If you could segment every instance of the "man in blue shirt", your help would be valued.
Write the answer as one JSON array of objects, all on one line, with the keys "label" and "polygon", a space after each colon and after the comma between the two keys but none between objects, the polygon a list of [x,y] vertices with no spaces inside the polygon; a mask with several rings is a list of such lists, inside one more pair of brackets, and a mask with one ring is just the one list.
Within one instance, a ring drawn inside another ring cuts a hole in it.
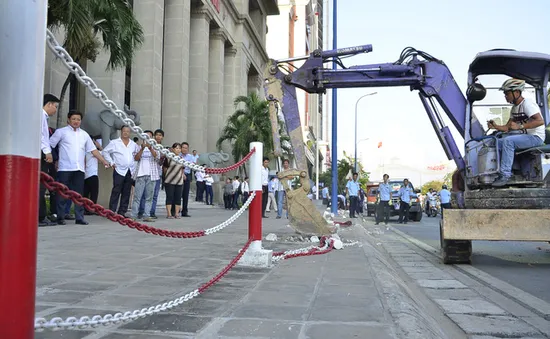
[{"label": "man in blue shirt", "polygon": [[443,210],[449,208],[451,208],[451,202],[450,204],[451,196],[451,192],[447,189],[447,185],[443,185],[442,188],[442,189],[439,193],[440,200],[441,206],[441,213],[443,218]]},{"label": "man in blue shirt", "polygon": [[410,203],[411,197],[417,197],[413,190],[408,180],[409,179],[404,179],[403,184],[399,190],[398,195],[400,199],[400,203],[399,216],[398,223],[402,223],[407,224],[409,219],[409,215]]},{"label": "man in blue shirt", "polygon": [[[184,177],[185,175],[182,193],[182,202],[181,213],[183,217],[191,217],[188,213],[188,205],[190,186],[191,181],[193,176],[190,167],[185,167],[184,170]],[[181,149],[182,149],[181,157],[186,161],[194,163],[195,161],[195,156],[189,154],[189,144],[186,142],[182,142],[181,145],[182,145]]]},{"label": "man in blue shirt", "polygon": [[391,199],[391,187],[389,183],[388,184],[389,179],[389,175],[384,173],[383,178],[383,183],[380,184],[378,190],[378,197],[379,199],[377,207],[376,221],[375,225],[379,224],[383,217],[385,218],[385,224],[388,225],[390,211],[389,203]]},{"label": "man in blue shirt", "polygon": [[358,175],[358,173],[353,173],[353,180],[348,181],[347,185],[346,186],[346,192],[349,196],[350,202],[350,209],[349,207],[350,214],[350,218],[356,218],[355,214],[357,210],[358,198],[359,186],[359,182],[357,181]]}]

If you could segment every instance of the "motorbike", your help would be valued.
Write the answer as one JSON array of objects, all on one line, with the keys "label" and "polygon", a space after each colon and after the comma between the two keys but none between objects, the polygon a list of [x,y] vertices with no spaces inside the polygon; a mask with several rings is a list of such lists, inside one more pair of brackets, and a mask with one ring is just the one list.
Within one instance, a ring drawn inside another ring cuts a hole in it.
[{"label": "motorbike", "polygon": [[428,206],[427,213],[428,217],[436,217],[439,211],[439,205],[437,200],[435,197],[428,199]]}]

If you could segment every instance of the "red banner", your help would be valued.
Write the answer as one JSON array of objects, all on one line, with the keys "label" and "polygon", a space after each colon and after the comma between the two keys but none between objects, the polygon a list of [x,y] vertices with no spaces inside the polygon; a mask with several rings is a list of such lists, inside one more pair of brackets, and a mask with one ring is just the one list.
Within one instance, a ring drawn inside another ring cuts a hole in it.
[{"label": "red banner", "polygon": [[430,170],[439,171],[444,170],[446,166],[444,165],[438,165],[434,166],[428,166],[427,168]]}]

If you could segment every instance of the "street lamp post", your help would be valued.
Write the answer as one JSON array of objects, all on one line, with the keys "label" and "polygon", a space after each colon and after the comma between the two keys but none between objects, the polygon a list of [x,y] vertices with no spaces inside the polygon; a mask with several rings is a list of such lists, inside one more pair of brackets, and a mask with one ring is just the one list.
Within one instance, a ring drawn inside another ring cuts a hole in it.
[{"label": "street lamp post", "polygon": [[370,96],[377,94],[377,92],[373,92],[364,95],[358,98],[357,102],[356,100],[355,111],[355,146],[354,165],[354,172],[357,172],[357,112],[358,104],[361,99],[365,97]]}]

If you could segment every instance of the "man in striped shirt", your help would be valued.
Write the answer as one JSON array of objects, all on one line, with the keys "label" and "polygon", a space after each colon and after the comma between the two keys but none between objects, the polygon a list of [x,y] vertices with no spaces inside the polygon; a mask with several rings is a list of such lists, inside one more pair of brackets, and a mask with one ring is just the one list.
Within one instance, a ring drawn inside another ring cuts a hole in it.
[{"label": "man in striped shirt", "polygon": [[[160,175],[157,164],[160,157],[158,152],[149,144],[144,141],[141,145],[141,149],[135,154],[134,158],[137,162],[137,167],[135,170],[135,190],[131,213],[132,218],[137,218],[140,202],[144,194],[145,198],[144,222],[151,222],[155,221],[150,215],[152,200],[156,183],[160,179]],[[153,136],[153,132],[149,130],[144,131],[151,139]]]}]

